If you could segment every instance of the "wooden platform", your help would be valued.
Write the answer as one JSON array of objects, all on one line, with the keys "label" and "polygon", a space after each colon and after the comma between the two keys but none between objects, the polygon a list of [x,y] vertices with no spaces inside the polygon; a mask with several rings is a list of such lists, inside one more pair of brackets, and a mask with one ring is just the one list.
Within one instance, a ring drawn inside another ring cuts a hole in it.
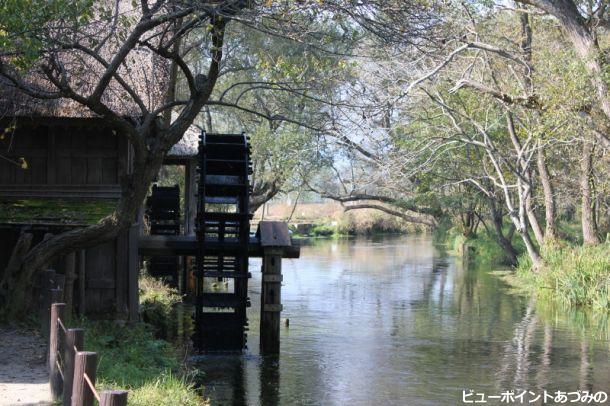
[{"label": "wooden platform", "polygon": [[[153,236],[140,236],[138,243],[138,251],[140,255],[148,256],[163,255],[184,255],[193,256],[197,254],[197,240],[195,236],[167,236],[155,235]],[[263,248],[258,238],[251,236],[248,248],[248,255],[251,257],[263,257]],[[300,247],[298,241],[291,239],[291,247],[284,248],[284,258],[299,258],[300,252]],[[206,248],[206,253],[213,253],[217,248],[220,252],[220,245],[211,241]],[[227,254],[227,244],[225,243],[222,248],[223,252]]]}]

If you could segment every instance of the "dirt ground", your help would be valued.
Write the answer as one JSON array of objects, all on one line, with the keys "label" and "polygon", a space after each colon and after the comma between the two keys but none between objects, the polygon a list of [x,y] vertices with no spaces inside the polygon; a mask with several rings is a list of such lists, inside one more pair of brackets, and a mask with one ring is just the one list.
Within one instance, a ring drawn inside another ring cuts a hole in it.
[{"label": "dirt ground", "polygon": [[46,343],[36,332],[26,330],[0,326],[0,405],[52,405],[51,400],[48,376],[46,365]]}]

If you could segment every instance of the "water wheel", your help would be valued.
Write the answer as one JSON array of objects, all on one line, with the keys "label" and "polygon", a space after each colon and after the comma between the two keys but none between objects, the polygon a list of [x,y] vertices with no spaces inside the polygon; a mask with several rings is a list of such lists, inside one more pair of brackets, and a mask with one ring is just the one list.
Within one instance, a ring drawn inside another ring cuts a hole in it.
[{"label": "water wheel", "polygon": [[[250,151],[248,139],[244,134],[207,134],[203,132],[200,138],[198,172],[198,209],[196,223],[196,232],[198,249],[196,261],[196,274],[195,347],[204,352],[227,351],[241,351],[246,345],[247,318],[246,311],[250,304],[247,296],[249,275],[248,268],[248,247],[251,216],[249,212],[249,176],[252,172],[249,155]],[[208,249],[214,247],[213,251]]]}]

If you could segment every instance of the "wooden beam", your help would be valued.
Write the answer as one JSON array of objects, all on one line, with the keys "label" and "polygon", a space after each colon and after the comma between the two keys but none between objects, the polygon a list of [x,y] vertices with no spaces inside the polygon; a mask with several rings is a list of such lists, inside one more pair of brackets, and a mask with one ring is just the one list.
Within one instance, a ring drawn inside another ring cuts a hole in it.
[{"label": "wooden beam", "polygon": [[[196,256],[198,251],[197,240],[195,236],[166,236],[157,235],[153,236],[140,236],[138,240],[138,251],[140,255],[148,256],[185,255]],[[251,237],[248,247],[248,255],[251,257],[263,257],[263,250],[259,241],[256,237]],[[291,239],[291,246],[283,248],[282,258],[298,258],[300,254],[300,247],[297,241]],[[229,253],[223,245],[216,242],[211,242],[206,245],[206,254],[215,255],[221,251],[229,256]]]}]

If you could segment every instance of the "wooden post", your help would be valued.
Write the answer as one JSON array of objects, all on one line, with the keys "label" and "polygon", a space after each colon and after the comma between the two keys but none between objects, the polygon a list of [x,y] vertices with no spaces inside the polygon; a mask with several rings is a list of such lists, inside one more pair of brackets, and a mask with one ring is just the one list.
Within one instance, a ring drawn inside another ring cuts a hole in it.
[{"label": "wooden post", "polygon": [[101,392],[100,401],[100,406],[127,406],[127,400],[128,392],[119,390],[107,391]]},{"label": "wooden post", "polygon": [[51,394],[54,400],[59,399],[62,394],[62,378],[58,363],[58,353],[62,350],[63,336],[63,331],[58,321],[61,320],[63,321],[65,316],[65,309],[66,305],[63,303],[55,303],[51,305],[50,320],[50,337],[48,361],[48,365],[50,377]]},{"label": "wooden post", "polygon": [[85,250],[79,250],[79,258],[78,265],[79,263],[78,274],[78,308],[80,317],[85,315],[85,277],[86,261],[86,257]]},{"label": "wooden post", "polygon": [[97,361],[97,353],[93,352],[78,351],[76,355],[74,373],[73,387],[71,403],[72,406],[93,406],[95,397],[93,392],[88,383],[85,377],[85,373],[90,380],[91,384],[95,385]]},{"label": "wooden post", "polygon": [[272,248],[266,248],[264,252],[262,270],[261,310],[260,323],[260,347],[261,353],[268,354],[275,354],[279,353],[280,339],[279,335],[280,329],[280,313],[283,308],[281,302],[281,283],[283,279],[281,271],[282,253],[282,249]]},{"label": "wooden post", "polygon": [[41,281],[41,299],[40,308],[41,330],[45,338],[49,337],[50,316],[52,300],[51,295],[51,289],[55,288],[54,284],[55,282],[55,270],[51,269],[48,269],[42,272]]},{"label": "wooden post", "polygon": [[280,313],[283,309],[281,302],[281,285],[283,278],[281,268],[284,249],[291,247],[291,240],[289,235],[287,222],[261,221],[257,233],[263,252],[261,302],[260,331],[260,351],[264,354],[278,354],[280,347]]},{"label": "wooden post", "polygon": [[134,322],[139,321],[139,286],[138,282],[139,274],[139,261],[138,246],[139,224],[135,224],[130,227],[129,232],[128,268],[128,299],[129,321]]},{"label": "wooden post", "polygon": [[67,317],[69,318],[74,311],[74,282],[76,278],[76,254],[73,252],[65,256],[65,274],[64,295],[65,302],[67,306]]},{"label": "wooden post", "polygon": [[63,368],[63,379],[64,383],[63,390],[63,405],[67,406],[71,405],[72,392],[73,386],[76,352],[84,350],[84,329],[78,328],[68,329],[66,333],[65,345],[63,361],[64,361]]}]

